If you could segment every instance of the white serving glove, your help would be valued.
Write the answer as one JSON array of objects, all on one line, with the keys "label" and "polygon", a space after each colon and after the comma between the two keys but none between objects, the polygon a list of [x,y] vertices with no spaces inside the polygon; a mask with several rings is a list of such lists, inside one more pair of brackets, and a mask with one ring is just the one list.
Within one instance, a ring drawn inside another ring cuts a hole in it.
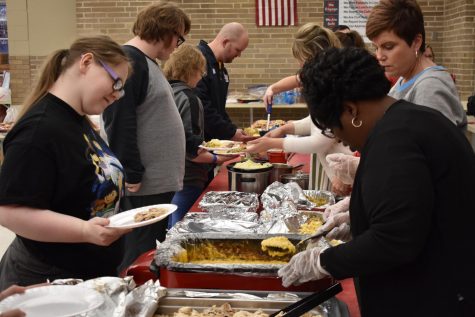
[{"label": "white serving glove", "polygon": [[348,196],[343,199],[337,203],[326,208],[323,214],[323,221],[327,221],[329,217],[332,217],[337,214],[345,212],[349,210],[350,201],[350,197]]},{"label": "white serving glove", "polygon": [[351,185],[353,183],[357,169],[359,164],[360,158],[355,156],[341,153],[334,153],[326,156],[326,160],[328,163],[330,168],[334,170],[335,176],[339,178],[343,183]]},{"label": "white serving glove", "polygon": [[341,240],[345,242],[351,240],[350,224],[349,211],[344,212],[335,214],[327,218],[327,220],[322,226],[318,228],[315,234],[317,234],[328,231],[330,232],[324,236],[329,240],[335,239],[336,240]]},{"label": "white serving glove", "polygon": [[284,287],[288,287],[293,284],[296,285],[312,280],[316,280],[321,279],[329,275],[319,264],[319,256],[326,248],[315,247],[311,249],[300,252],[293,256],[287,265],[278,270],[278,274],[282,279],[282,284]]}]

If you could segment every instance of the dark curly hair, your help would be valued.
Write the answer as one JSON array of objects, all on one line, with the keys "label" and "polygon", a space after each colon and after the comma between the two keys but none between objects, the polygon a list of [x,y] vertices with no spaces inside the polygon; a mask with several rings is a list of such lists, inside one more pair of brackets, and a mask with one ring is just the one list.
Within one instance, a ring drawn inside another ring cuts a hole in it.
[{"label": "dark curly hair", "polygon": [[390,89],[390,84],[376,58],[365,49],[351,47],[347,48],[329,48],[304,64],[300,72],[300,76],[302,84],[302,93],[307,103],[312,120],[318,128],[324,130],[328,128],[341,127],[340,117],[343,111],[343,102],[348,101],[376,100],[384,97]]}]

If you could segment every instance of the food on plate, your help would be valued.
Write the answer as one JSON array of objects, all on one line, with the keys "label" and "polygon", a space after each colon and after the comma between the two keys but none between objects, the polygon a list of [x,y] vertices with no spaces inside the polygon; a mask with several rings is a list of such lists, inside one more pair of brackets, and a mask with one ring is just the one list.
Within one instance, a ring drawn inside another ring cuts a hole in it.
[{"label": "food on plate", "polygon": [[241,146],[228,149],[224,150],[215,150],[214,153],[220,155],[222,155],[235,154],[244,152],[246,150],[246,146],[245,145],[241,145]]},{"label": "food on plate", "polygon": [[262,240],[261,245],[262,251],[267,252],[270,256],[274,257],[278,257],[287,255],[291,255],[295,254],[296,250],[295,246],[293,245],[287,237],[281,236],[277,236]]},{"label": "food on plate", "polygon": [[157,217],[161,216],[167,212],[168,210],[165,208],[156,208],[154,207],[147,210],[139,212],[138,213],[134,215],[134,221],[136,222],[140,222],[156,218]]},{"label": "food on plate", "polygon": [[[269,315],[264,312],[260,309],[253,312],[242,310],[233,309],[229,303],[225,303],[220,306],[213,305],[212,307],[203,309],[201,312],[191,307],[186,306],[179,308],[177,312],[173,313],[173,317],[205,317],[209,316],[218,317],[268,317]],[[321,317],[321,315],[319,314],[306,313],[301,316],[308,317]],[[155,317],[169,317],[169,315],[155,315]]]},{"label": "food on plate", "polygon": [[231,148],[236,144],[232,141],[224,141],[217,139],[211,139],[210,141],[202,143],[204,147],[213,148]]},{"label": "food on plate", "polygon": [[234,166],[234,168],[236,168],[246,170],[254,170],[263,168],[272,167],[272,164],[270,163],[264,162],[266,163],[258,163],[248,159],[244,161],[236,163]]},{"label": "food on plate", "polygon": [[[267,127],[267,120],[257,120],[250,126],[253,128],[262,129],[266,129]],[[283,120],[278,119],[276,120],[271,120],[269,124],[269,129],[270,129],[284,125],[286,122]]]},{"label": "food on plate", "polygon": [[320,206],[322,206],[328,203],[328,198],[326,197],[315,197],[307,195],[306,194],[306,198],[311,202],[315,203],[317,207]]},{"label": "food on plate", "polygon": [[304,234],[314,234],[318,228],[320,228],[323,224],[322,220],[316,217],[309,217],[307,221],[301,225],[299,229],[299,233]]},{"label": "food on plate", "polygon": [[290,259],[292,254],[286,253],[281,256],[277,255],[271,256],[269,253],[262,251],[261,240],[245,239],[238,239],[234,240],[226,239],[210,239],[206,240],[196,240],[188,242],[183,242],[181,245],[182,249],[172,256],[172,261],[183,263],[206,264],[286,264]]},{"label": "food on plate", "polygon": [[335,203],[335,198],[332,192],[321,190],[304,190],[303,192],[307,200],[312,203],[315,204],[315,207],[326,207],[326,205],[331,205]]},{"label": "food on plate", "polygon": [[258,137],[260,136],[258,128],[250,127],[245,127],[243,131],[246,135],[250,136],[254,136]]}]

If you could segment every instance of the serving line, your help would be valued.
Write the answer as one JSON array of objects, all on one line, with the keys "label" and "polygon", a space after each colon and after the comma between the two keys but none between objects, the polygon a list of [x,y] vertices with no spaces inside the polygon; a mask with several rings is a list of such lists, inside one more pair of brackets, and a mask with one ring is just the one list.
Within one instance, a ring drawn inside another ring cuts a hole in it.
[{"label": "serving line", "polygon": [[[351,317],[359,317],[361,316],[357,302],[353,279],[349,278],[344,280],[338,281],[342,284],[343,291],[336,295],[337,298],[347,304]],[[198,206],[204,194],[210,191],[228,191],[228,178],[226,166],[222,165],[215,177],[190,209],[190,212],[204,212]],[[310,159],[310,155],[306,154],[295,154],[288,163],[292,165],[295,165],[303,163],[305,164],[302,169],[302,172],[309,173]],[[236,159],[226,163],[228,164],[240,160]]]}]

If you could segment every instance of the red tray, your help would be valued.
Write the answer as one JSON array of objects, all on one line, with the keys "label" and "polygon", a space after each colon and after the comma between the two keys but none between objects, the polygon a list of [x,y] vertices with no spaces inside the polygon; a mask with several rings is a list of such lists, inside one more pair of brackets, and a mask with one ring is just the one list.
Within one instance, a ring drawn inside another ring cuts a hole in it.
[{"label": "red tray", "polygon": [[[262,276],[256,275],[250,276],[219,273],[181,272],[175,271],[171,271],[161,266],[159,270],[160,284],[165,287],[172,288],[220,289],[237,290],[282,291],[305,292],[314,292],[326,289],[335,283],[333,279],[328,277],[320,280],[307,282],[298,286],[291,286],[288,288],[283,288],[281,278],[274,276]],[[149,269],[154,257],[155,250],[151,250],[141,255],[129,268],[127,268],[120,276],[133,276],[136,283],[140,285],[151,279],[155,280],[159,277]]]}]

